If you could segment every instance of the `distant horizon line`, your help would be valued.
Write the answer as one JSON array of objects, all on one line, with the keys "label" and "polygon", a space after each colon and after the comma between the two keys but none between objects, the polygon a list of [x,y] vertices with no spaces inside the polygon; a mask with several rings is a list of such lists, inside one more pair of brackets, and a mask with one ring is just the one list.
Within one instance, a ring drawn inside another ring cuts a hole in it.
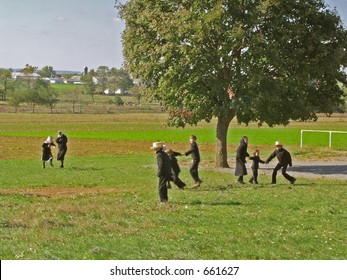
[{"label": "distant horizon line", "polygon": [[[58,74],[65,74],[63,73],[70,74],[80,74],[84,72],[80,70],[59,70],[61,69],[57,70],[53,69],[53,71],[54,71]],[[6,67],[2,69],[4,69],[10,70],[10,69],[14,72],[20,72],[25,68],[18,68]],[[38,71],[40,70],[42,69],[38,69]]]},{"label": "distant horizon line", "polygon": [[[55,70],[57,69],[53,68],[53,71],[57,72],[61,72],[78,73],[82,73],[84,72],[84,68],[87,67],[89,72],[91,69],[95,70],[98,68],[94,68],[96,69],[86,66],[79,70],[75,70],[61,69]],[[19,71],[24,69],[26,67],[1,67],[0,65],[0,69],[5,69],[9,70],[12,69],[14,71]],[[118,68],[114,66],[115,67],[112,67],[106,66],[111,69],[111,68],[122,69],[123,67]],[[39,68],[38,66],[37,71],[42,70],[43,67]],[[101,65],[98,67],[102,66],[104,65]]]}]

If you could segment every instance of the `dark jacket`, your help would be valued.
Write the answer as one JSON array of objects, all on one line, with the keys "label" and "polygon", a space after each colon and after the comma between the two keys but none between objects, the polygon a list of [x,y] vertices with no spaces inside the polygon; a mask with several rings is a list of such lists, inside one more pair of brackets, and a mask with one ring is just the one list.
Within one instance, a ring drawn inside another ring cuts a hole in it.
[{"label": "dark jacket", "polygon": [[266,162],[262,160],[261,160],[259,156],[252,156],[254,157],[249,157],[249,159],[253,161],[252,164],[251,168],[254,169],[258,169],[259,167],[259,163],[265,164],[264,163]]},{"label": "dark jacket", "polygon": [[185,153],[186,157],[187,156],[191,154],[192,159],[195,161],[200,162],[200,156],[198,146],[196,142],[192,142],[194,143],[191,143],[191,145],[190,149],[186,152]]},{"label": "dark jacket", "polygon": [[181,171],[179,166],[178,163],[176,156],[181,154],[175,152],[171,155],[169,155],[170,162],[171,164],[172,174],[178,176],[178,175],[180,172]]},{"label": "dark jacket", "polygon": [[170,178],[171,176],[171,166],[169,156],[162,150],[160,150],[156,152],[157,158],[158,171],[157,176],[160,177]]},{"label": "dark jacket", "polygon": [[56,140],[57,145],[58,143],[58,148],[61,149],[67,148],[67,145],[66,145],[68,141],[67,137],[66,137],[63,133],[61,137],[57,137]]},{"label": "dark jacket", "polygon": [[290,153],[286,150],[282,148],[280,149],[276,150],[270,155],[266,161],[266,163],[269,163],[273,158],[277,157],[278,160],[280,165],[282,166],[286,166],[287,165],[292,166],[292,159]]}]

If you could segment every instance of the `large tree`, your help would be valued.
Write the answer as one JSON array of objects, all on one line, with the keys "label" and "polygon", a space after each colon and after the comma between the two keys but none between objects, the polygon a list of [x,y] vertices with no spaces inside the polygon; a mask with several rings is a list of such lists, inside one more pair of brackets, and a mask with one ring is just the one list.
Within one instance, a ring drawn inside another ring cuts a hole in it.
[{"label": "large tree", "polygon": [[129,72],[136,78],[140,78],[151,96],[159,100],[170,111],[171,122],[176,125],[195,124],[202,120],[210,121],[214,116],[218,119],[216,133],[216,166],[227,167],[227,135],[230,122],[235,116],[240,123],[256,122],[260,125],[266,123],[271,126],[278,124],[286,125],[291,120],[316,120],[316,112],[331,112],[332,108],[342,101],[343,91],[337,86],[337,80],[346,85],[346,75],[342,68],[347,66],[347,33],[335,11],[328,9],[322,0],[300,0],[294,1],[278,0],[162,0],[130,0],[123,4],[118,4],[121,18],[125,20],[126,27],[123,33],[123,43],[125,64]]}]

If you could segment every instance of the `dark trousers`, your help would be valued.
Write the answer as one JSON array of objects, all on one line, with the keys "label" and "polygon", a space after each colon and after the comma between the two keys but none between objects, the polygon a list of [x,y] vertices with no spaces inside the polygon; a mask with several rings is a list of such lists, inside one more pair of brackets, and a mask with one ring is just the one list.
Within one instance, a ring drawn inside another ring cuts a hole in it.
[{"label": "dark trousers", "polygon": [[275,184],[276,182],[277,171],[281,169],[282,167],[282,174],[287,180],[291,182],[291,181],[295,178],[291,176],[286,173],[286,172],[288,165],[286,165],[282,166],[279,162],[274,169],[272,175],[272,183]]},{"label": "dark trousers", "polygon": [[252,175],[253,175],[249,181],[251,182],[255,181],[253,182],[258,183],[257,179],[258,177],[258,169],[256,168],[252,168]]},{"label": "dark trousers", "polygon": [[182,188],[183,188],[187,185],[178,177],[178,173],[177,175],[175,174],[173,174],[171,179],[177,187]]},{"label": "dark trousers", "polygon": [[199,176],[198,175],[198,171],[199,161],[196,161],[194,159],[190,168],[190,173],[193,178],[195,182],[200,182]]},{"label": "dark trousers", "polygon": [[168,200],[168,191],[167,187],[168,179],[166,177],[162,176],[160,176],[159,179],[159,186],[158,186],[160,201],[163,202],[167,202]]}]

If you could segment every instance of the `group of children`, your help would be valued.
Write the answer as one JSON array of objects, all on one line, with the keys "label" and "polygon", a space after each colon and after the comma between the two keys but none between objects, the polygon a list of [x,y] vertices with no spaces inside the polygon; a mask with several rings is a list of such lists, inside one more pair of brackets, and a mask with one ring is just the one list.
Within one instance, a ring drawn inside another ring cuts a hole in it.
[{"label": "group of children", "polygon": [[[48,136],[46,140],[43,142],[42,147],[42,157],[41,155],[42,167],[45,168],[46,166],[46,162],[50,162],[50,166],[54,167],[53,164],[53,155],[51,150],[52,146],[54,149],[56,146],[51,136]],[[58,130],[58,135],[55,141],[58,145],[58,147],[57,160],[61,162],[60,167],[64,169],[64,163],[65,155],[67,151],[67,140],[68,142],[66,135],[63,134],[61,130]]]},{"label": "group of children", "polygon": [[[165,204],[168,200],[168,192],[167,190],[171,188],[170,181],[174,182],[180,189],[184,189],[186,185],[179,177],[180,169],[176,157],[184,155],[171,149],[167,148],[162,142],[154,142],[150,149],[154,150],[156,154],[157,160],[159,183],[158,187],[159,191],[160,202]],[[198,170],[200,159],[200,155],[198,146],[196,142],[196,136],[191,134],[190,139],[190,149],[184,153],[185,157],[191,155],[192,161],[190,168],[190,173],[194,181],[194,188],[200,187],[202,181],[199,177]]]},{"label": "group of children", "polygon": [[[282,143],[277,140],[275,144],[276,148],[274,152],[270,155],[266,161],[261,160],[258,148],[254,152],[252,157],[247,153],[248,141],[248,136],[243,136],[240,141],[240,144],[237,150],[236,157],[235,176],[238,176],[237,183],[244,184],[243,176],[247,174],[246,161],[246,157],[253,161],[251,168],[252,170],[252,176],[248,182],[258,184],[258,175],[259,163],[266,164],[270,162],[276,156],[279,162],[275,167],[272,173],[272,184],[276,184],[276,180],[277,172],[282,168],[282,174],[292,185],[297,180],[286,173],[287,167],[292,165],[292,161],[290,153],[284,149]],[[180,169],[176,157],[184,155],[168,148],[161,142],[154,142],[151,149],[155,151],[157,158],[159,185],[159,192],[160,200],[163,204],[168,201],[168,189],[171,188],[170,182],[172,181],[178,188],[183,189],[186,185],[179,177]],[[190,168],[190,173],[194,181],[194,188],[200,187],[202,180],[199,178],[198,169],[200,161],[200,155],[198,146],[196,142],[197,138],[195,135],[190,135],[190,149],[183,154],[186,156],[191,155],[192,161]],[[49,136],[42,145],[42,157],[41,157],[43,169],[48,160],[53,168],[53,157],[51,147],[56,147],[51,136]],[[58,148],[57,160],[61,161],[60,167],[63,168],[65,155],[67,151],[67,138],[59,129],[56,141]]]},{"label": "group of children", "polygon": [[[248,182],[258,184],[258,175],[259,163],[268,164],[273,158],[277,157],[278,161],[272,173],[272,184],[276,184],[277,172],[282,168],[282,174],[292,185],[297,180],[288,174],[286,172],[288,166],[292,166],[292,159],[290,153],[284,148],[282,143],[278,141],[274,142],[276,148],[264,162],[260,157],[260,151],[256,149],[251,157],[247,152],[248,142],[248,136],[243,136],[240,141],[240,144],[237,150],[236,157],[235,175],[238,176],[237,182],[241,184],[245,184],[242,176],[247,175],[246,160],[247,156],[252,162],[252,176]],[[159,195],[161,203],[165,203],[168,202],[168,191],[171,187],[170,182],[174,182],[178,188],[183,189],[186,185],[179,177],[180,169],[176,157],[183,155],[168,148],[161,142],[154,142],[150,148],[156,152],[158,171],[157,175],[159,178]],[[200,155],[195,135],[190,135],[190,141],[191,147],[184,155],[191,155],[192,159],[192,163],[190,167],[190,173],[195,183],[193,188],[199,188],[202,182],[198,174],[198,168],[200,160]]]},{"label": "group of children", "polygon": [[239,176],[237,182],[244,185],[243,175],[247,175],[246,162],[246,157],[253,161],[251,166],[252,172],[252,177],[248,182],[258,184],[258,175],[259,163],[268,164],[273,158],[277,157],[278,162],[273,170],[272,175],[272,180],[271,184],[275,185],[276,183],[277,172],[282,168],[282,175],[293,185],[297,179],[286,173],[288,166],[292,167],[292,161],[291,154],[287,150],[283,148],[283,144],[279,141],[275,141],[275,150],[269,156],[266,161],[260,160],[260,153],[258,149],[256,149],[251,157],[247,152],[248,140],[248,136],[243,136],[240,141],[240,144],[237,150],[236,159],[235,176]]}]

